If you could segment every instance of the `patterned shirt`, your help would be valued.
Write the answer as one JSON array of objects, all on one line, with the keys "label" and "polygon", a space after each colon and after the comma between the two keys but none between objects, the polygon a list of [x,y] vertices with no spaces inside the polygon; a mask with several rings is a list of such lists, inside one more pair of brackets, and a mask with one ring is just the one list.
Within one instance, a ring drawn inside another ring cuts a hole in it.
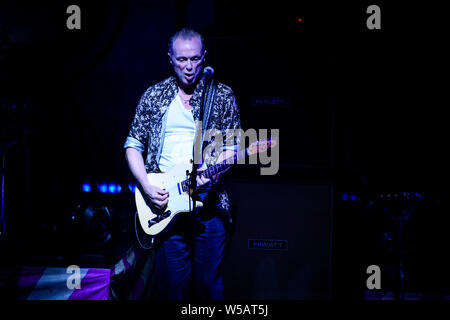
[{"label": "patterned shirt", "polygon": [[[172,76],[150,87],[144,92],[138,104],[124,148],[131,147],[143,153],[147,151],[145,165],[147,173],[156,172],[161,172],[158,165],[160,158],[164,140],[165,128],[169,106],[178,93],[178,88],[176,78]],[[210,113],[208,125],[205,131],[209,133],[205,137],[202,149],[216,147],[220,142],[214,138],[220,133],[223,138],[222,150],[232,148],[237,151],[240,144],[239,130],[241,126],[239,112],[234,94],[231,88],[221,83],[217,83],[217,88],[214,101]],[[197,85],[191,98],[190,102],[196,127],[199,128],[201,99],[205,84],[202,78]],[[230,201],[226,192],[219,183],[216,188],[218,192],[221,209],[229,210]],[[215,164],[217,158],[212,154],[204,154],[204,161],[208,167]],[[196,130],[196,137],[200,134],[200,130]]]}]

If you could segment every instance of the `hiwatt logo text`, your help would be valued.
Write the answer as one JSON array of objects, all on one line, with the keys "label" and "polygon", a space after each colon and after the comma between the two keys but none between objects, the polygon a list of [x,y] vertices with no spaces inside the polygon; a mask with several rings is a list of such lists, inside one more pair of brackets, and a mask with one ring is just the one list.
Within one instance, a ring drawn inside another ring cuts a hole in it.
[{"label": "hiwatt logo text", "polygon": [[260,239],[248,239],[248,249],[253,250],[288,250],[288,241],[286,240],[261,239]]}]

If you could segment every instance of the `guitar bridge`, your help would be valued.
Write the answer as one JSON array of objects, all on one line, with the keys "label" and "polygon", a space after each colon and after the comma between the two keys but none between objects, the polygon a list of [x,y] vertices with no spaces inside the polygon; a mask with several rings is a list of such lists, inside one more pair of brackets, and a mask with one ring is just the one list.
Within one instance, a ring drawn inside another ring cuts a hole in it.
[{"label": "guitar bridge", "polygon": [[158,215],[154,218],[148,221],[148,226],[150,227],[156,224],[169,217],[170,217],[171,213],[170,209],[169,211],[164,212]]}]

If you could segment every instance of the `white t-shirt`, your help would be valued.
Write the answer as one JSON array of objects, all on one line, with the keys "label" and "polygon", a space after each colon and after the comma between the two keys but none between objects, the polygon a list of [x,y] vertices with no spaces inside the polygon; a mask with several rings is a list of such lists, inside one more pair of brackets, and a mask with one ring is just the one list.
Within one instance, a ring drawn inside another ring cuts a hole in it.
[{"label": "white t-shirt", "polygon": [[187,110],[183,105],[179,95],[176,95],[176,98],[171,103],[168,109],[168,113],[164,141],[159,164],[160,170],[163,172],[167,172],[175,165],[179,163],[187,163],[193,156],[193,146],[195,135],[195,125],[192,112],[191,110]]}]

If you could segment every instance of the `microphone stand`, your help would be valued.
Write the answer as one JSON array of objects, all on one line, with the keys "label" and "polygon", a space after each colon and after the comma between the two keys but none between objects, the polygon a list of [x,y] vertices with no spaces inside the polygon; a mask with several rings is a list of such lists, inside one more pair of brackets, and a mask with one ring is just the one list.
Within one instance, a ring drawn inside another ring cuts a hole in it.
[{"label": "microphone stand", "polygon": [[[192,207],[189,215],[193,217],[192,222],[191,230],[192,234],[189,238],[191,253],[191,273],[190,282],[191,297],[193,297],[196,292],[195,287],[195,248],[196,226],[196,209],[197,187],[196,179],[198,170],[197,171],[196,154],[196,142],[200,143],[199,150],[199,156],[202,160],[203,134],[203,123],[204,109],[206,97],[206,93],[208,89],[212,77],[212,73],[204,72],[204,87],[200,107],[200,119],[202,120],[200,130],[200,135],[197,139],[198,141],[194,140],[193,148],[193,152],[192,169],[190,175],[188,192],[189,196],[189,204],[192,200]],[[187,176],[190,173],[186,172]],[[191,189],[192,191],[192,197],[191,194]]]}]

